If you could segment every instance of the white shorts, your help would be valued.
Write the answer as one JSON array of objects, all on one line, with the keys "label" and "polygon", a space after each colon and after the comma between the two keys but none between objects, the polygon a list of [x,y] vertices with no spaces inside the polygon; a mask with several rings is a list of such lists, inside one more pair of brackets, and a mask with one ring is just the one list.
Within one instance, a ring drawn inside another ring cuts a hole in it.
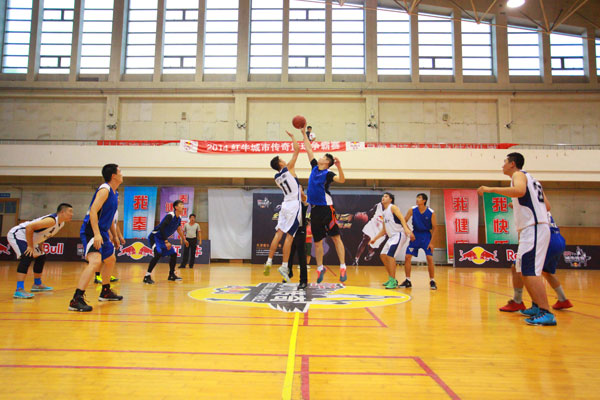
[{"label": "white shorts", "polygon": [[548,224],[538,224],[527,227],[520,231],[517,258],[515,266],[517,272],[521,272],[525,276],[541,276],[550,240],[550,230]]},{"label": "white shorts", "polygon": [[[7,240],[9,244],[15,253],[17,260],[23,255],[27,248],[27,242],[19,239],[13,233],[9,231],[7,235]],[[40,244],[35,244],[33,250],[33,257],[35,258],[45,254]]]},{"label": "white shorts", "polygon": [[407,239],[408,239],[404,232],[398,232],[392,236],[388,238],[388,239],[381,252],[381,253],[395,258],[395,256],[399,249],[403,248],[406,243]]},{"label": "white shorts", "polygon": [[284,232],[293,236],[296,232],[299,226],[301,221],[300,208],[300,201],[286,201],[281,204],[281,208],[279,212],[278,221],[277,225],[275,229],[280,230]]},{"label": "white shorts", "polygon": [[[366,235],[371,238],[373,238],[379,233],[381,229],[376,222],[373,217],[367,224],[363,227],[362,232]],[[375,243],[371,244],[369,244],[371,247],[375,249],[379,247],[384,240],[385,238],[383,235],[382,237],[378,239]]]}]

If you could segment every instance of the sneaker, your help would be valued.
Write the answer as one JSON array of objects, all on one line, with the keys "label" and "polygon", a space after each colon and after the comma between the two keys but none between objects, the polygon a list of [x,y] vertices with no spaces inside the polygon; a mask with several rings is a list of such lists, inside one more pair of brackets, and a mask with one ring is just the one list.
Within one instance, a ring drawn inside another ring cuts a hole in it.
[{"label": "sneaker", "polygon": [[553,309],[558,310],[565,309],[573,307],[572,303],[567,299],[564,301],[557,301],[552,307]]},{"label": "sneaker", "polygon": [[102,279],[100,275],[96,275],[94,279],[94,283],[97,284],[102,284]]},{"label": "sneaker", "polygon": [[286,283],[288,283],[290,282],[289,271],[287,267],[280,266],[278,269],[278,271],[283,278]]},{"label": "sneaker", "polygon": [[396,279],[392,278],[390,278],[390,279],[386,285],[385,286],[386,289],[396,289],[398,286],[398,282]]},{"label": "sneaker", "polygon": [[369,252],[364,258],[364,260],[368,262],[369,261],[372,259],[375,254],[375,251],[369,251]]},{"label": "sneaker", "polygon": [[170,281],[182,281],[182,278],[178,276],[173,273],[174,274],[169,274],[168,279]]},{"label": "sneaker", "polygon": [[102,291],[98,299],[100,301],[121,301],[123,300],[123,296],[118,295],[109,288],[108,290],[102,290]]},{"label": "sneaker", "polygon": [[430,289],[433,290],[437,290],[437,286],[435,281],[433,280],[431,280],[430,283]]},{"label": "sneaker", "polygon": [[326,270],[326,268],[324,268],[320,271],[317,271],[318,273],[317,283],[321,283],[323,281]]},{"label": "sneaker", "polygon": [[545,326],[553,326],[557,325],[556,319],[552,313],[548,312],[541,311],[537,315],[529,318],[525,319],[525,322],[530,325]]},{"label": "sneaker", "polygon": [[14,294],[13,297],[14,298],[25,299],[29,299],[34,297],[34,295],[28,292],[27,292],[23,289],[17,289]]},{"label": "sneaker", "polygon": [[270,274],[271,264],[266,264],[265,262],[263,274],[266,276],[269,276]]},{"label": "sneaker", "polygon": [[119,278],[117,278],[113,276],[111,276],[110,281],[111,282],[115,282],[119,281]]},{"label": "sneaker", "polygon": [[341,283],[345,282],[347,279],[347,275],[345,267],[344,269],[340,269],[340,275],[339,279]]},{"label": "sneaker", "polygon": [[307,284],[307,282],[300,282],[298,286],[298,290],[306,290]]},{"label": "sneaker", "polygon": [[185,269],[187,267],[184,266],[180,266],[177,268],[181,269]]},{"label": "sneaker", "polygon": [[38,285],[32,285],[31,291],[34,292],[52,291],[53,289],[52,287],[46,286],[42,284]]},{"label": "sneaker", "polygon": [[382,286],[387,286],[393,278],[391,277],[389,277],[387,281],[382,284]]},{"label": "sneaker", "polygon": [[155,283],[152,279],[150,275],[145,275],[143,279],[143,283],[148,284],[153,284]]},{"label": "sneaker", "polygon": [[526,310],[526,307],[523,302],[519,303],[516,302],[512,299],[510,299],[507,304],[500,308],[499,307],[499,311],[506,312],[514,312],[524,310]]},{"label": "sneaker", "polygon": [[85,312],[89,312],[93,310],[92,306],[89,306],[85,301],[84,296],[80,296],[76,298],[73,298],[70,302],[68,310],[71,311]]},{"label": "sneaker", "polygon": [[530,317],[534,317],[538,315],[540,312],[540,310],[537,304],[533,303],[532,305],[533,306],[529,308],[524,310],[519,310],[520,314]]},{"label": "sneaker", "polygon": [[408,279],[404,279],[406,280],[401,283],[403,284],[398,285],[398,288],[410,288],[412,287],[412,283]]}]

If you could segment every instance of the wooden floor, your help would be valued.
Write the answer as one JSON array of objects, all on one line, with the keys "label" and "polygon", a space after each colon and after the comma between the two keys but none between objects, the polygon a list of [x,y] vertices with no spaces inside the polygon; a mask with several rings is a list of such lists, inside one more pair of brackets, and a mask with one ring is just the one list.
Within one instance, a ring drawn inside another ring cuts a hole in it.
[{"label": "wooden floor", "polygon": [[[94,309],[90,314],[66,311],[83,263],[47,263],[44,283],[55,287],[54,292],[37,294],[33,300],[14,300],[16,263],[0,263],[0,398],[42,398],[46,399],[89,398],[276,399],[285,397],[286,382],[291,384],[291,399],[591,399],[600,397],[600,356],[598,350],[600,327],[600,271],[559,271],[558,276],[575,308],[557,313],[558,327],[528,327],[520,315],[498,312],[498,307],[505,304],[512,292],[508,270],[494,269],[483,270],[436,267],[439,291],[430,291],[425,268],[414,268],[412,289],[390,291],[410,294],[410,301],[389,306],[348,309],[311,309],[299,317],[297,335],[293,335],[295,314],[271,309],[200,301],[187,295],[197,288],[279,281],[276,271],[268,277],[262,276],[262,266],[215,264],[182,270],[183,282],[167,282],[167,266],[160,263],[155,272],[156,286],[142,285],[145,264],[118,264],[116,291],[126,297],[122,303],[98,303],[99,288],[91,283],[86,297]],[[347,285],[380,289],[386,277],[382,267],[349,267]],[[297,338],[294,357],[289,359],[291,338]],[[335,282],[336,277],[328,272],[325,282]],[[309,276],[312,283],[317,276],[313,266]],[[25,287],[29,289],[33,277],[29,274]],[[290,365],[295,373],[285,374]]]}]

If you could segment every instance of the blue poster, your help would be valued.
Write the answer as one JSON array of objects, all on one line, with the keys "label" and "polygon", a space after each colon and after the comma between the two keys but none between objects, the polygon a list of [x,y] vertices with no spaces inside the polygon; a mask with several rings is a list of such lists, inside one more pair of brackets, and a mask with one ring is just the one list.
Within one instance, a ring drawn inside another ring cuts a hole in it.
[{"label": "blue poster", "polygon": [[155,222],[157,195],[157,187],[125,187],[124,194],[124,238],[129,239],[145,239],[150,233],[155,226]]}]

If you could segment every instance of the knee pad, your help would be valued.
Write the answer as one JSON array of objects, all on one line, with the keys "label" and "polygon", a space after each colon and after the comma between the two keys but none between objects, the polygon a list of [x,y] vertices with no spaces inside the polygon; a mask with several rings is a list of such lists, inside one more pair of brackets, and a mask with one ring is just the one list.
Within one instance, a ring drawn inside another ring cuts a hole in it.
[{"label": "knee pad", "polygon": [[34,259],[30,257],[25,255],[22,255],[19,261],[18,268],[17,266],[17,271],[18,273],[27,274],[28,269],[30,265],[33,260]]}]

